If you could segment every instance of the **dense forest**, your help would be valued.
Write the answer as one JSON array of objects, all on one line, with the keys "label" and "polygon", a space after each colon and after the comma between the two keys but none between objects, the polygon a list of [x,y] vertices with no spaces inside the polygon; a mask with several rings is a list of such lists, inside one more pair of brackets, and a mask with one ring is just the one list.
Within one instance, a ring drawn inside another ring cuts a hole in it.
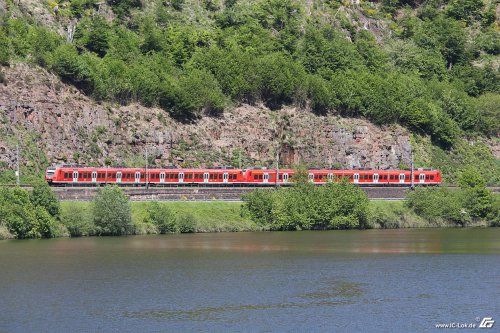
[{"label": "dense forest", "polygon": [[[272,109],[294,104],[319,115],[328,114],[366,118],[376,124],[398,123],[419,134],[430,137],[433,143],[445,150],[453,149],[463,138],[479,136],[497,138],[500,132],[500,39],[497,1],[469,0],[384,0],[377,2],[270,0],[121,0],[108,0],[105,4],[87,0],[48,1],[45,5],[62,29],[58,32],[37,22],[35,18],[15,14],[15,5],[9,0],[0,25],[0,64],[5,65],[19,61],[26,61],[46,68],[96,100],[123,104],[138,102],[146,106],[158,106],[180,121],[196,121],[199,117],[219,115],[226,107],[240,103],[263,104]],[[72,33],[61,36],[67,25]]]}]

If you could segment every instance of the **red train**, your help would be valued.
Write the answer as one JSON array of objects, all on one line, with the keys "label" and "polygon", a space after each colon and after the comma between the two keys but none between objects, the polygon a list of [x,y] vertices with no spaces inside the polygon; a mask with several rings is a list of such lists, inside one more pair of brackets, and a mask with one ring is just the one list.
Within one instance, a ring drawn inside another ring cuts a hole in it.
[{"label": "red train", "polygon": [[[141,168],[97,167],[87,167],[75,165],[58,165],[47,168],[45,179],[51,185],[83,185],[110,184],[143,186],[147,184],[154,186],[179,185],[228,185],[271,186],[277,184],[293,184],[294,171],[290,169],[279,169],[278,174],[278,179],[276,179],[276,170],[263,168],[243,169],[236,169],[232,167],[196,169],[174,168],[153,168],[149,169]],[[345,178],[356,184],[365,185],[408,186],[412,183],[410,170],[342,170],[310,169],[308,173],[309,181],[318,184],[335,181]],[[439,170],[425,169],[414,169],[414,185],[437,185],[441,183],[441,174]]]}]

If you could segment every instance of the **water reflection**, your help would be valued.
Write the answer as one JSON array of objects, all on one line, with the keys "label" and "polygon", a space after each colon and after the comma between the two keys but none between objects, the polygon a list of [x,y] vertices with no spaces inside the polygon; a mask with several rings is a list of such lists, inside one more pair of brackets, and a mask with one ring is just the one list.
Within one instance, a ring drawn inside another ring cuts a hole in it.
[{"label": "water reflection", "polygon": [[390,330],[420,331],[434,328],[433,324],[450,320],[467,321],[476,317],[500,313],[500,229],[423,229],[313,232],[235,233],[13,241],[0,241],[0,332],[149,331],[330,331],[387,331],[387,323],[391,324]]}]

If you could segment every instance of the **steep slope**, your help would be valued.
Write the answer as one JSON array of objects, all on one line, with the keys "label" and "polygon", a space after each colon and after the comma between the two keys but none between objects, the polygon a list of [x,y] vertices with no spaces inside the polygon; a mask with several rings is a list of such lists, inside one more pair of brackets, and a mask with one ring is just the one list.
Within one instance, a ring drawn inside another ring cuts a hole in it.
[{"label": "steep slope", "polygon": [[205,117],[195,124],[182,124],[166,116],[163,110],[136,105],[114,106],[96,103],[72,87],[62,83],[58,78],[42,69],[23,64],[5,70],[5,84],[0,86],[0,108],[2,115],[0,146],[0,160],[11,169],[15,162],[15,138],[20,139],[24,165],[38,164],[41,169],[45,163],[73,162],[100,165],[105,163],[135,165],[143,165],[143,153],[147,147],[156,165],[238,164],[240,155],[244,165],[273,165],[277,147],[282,154],[281,162],[287,164],[302,162],[312,165],[351,168],[398,168],[401,164],[410,165],[409,132],[399,126],[380,127],[360,119],[347,119],[334,116],[316,116],[312,113],[294,108],[285,108],[277,111],[246,105],[227,109],[220,117]]}]

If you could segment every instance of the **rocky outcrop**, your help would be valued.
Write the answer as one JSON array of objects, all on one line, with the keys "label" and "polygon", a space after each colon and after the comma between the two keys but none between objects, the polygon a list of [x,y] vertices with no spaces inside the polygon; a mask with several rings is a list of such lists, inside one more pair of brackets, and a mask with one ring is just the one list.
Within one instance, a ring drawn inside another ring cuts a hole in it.
[{"label": "rocky outcrop", "polygon": [[402,163],[408,165],[410,161],[409,131],[399,126],[379,127],[361,119],[347,119],[334,116],[316,116],[306,111],[290,107],[277,111],[272,111],[262,107],[243,105],[226,110],[220,118],[205,117],[194,124],[182,124],[170,118],[164,110],[156,108],[146,108],[140,105],[117,106],[97,103],[70,86],[64,84],[55,76],[42,69],[23,64],[19,64],[11,68],[4,68],[5,83],[0,85],[0,160],[5,167],[13,167],[15,159],[15,144],[20,141],[24,164],[41,162],[46,163],[78,163],[143,165],[143,151],[147,148],[156,165],[172,165],[192,166],[208,164],[237,164],[240,156],[244,166],[257,165],[272,165],[279,149],[282,164],[302,162],[323,167],[364,168],[397,168]]}]

